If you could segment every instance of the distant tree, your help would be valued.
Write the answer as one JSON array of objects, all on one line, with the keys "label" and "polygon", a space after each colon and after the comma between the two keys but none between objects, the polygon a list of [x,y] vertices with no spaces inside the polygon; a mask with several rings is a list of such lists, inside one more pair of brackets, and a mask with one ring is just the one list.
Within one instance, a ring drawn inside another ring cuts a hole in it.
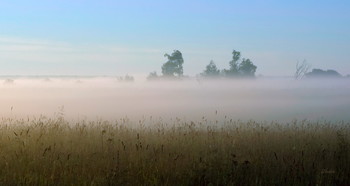
[{"label": "distant tree", "polygon": [[243,58],[242,62],[239,63],[240,57],[241,59],[241,54],[239,51],[233,50],[232,55],[233,55],[232,59],[229,63],[230,69],[225,69],[223,70],[223,74],[228,77],[255,77],[255,73],[257,68],[252,62],[250,59],[247,59]]},{"label": "distant tree", "polygon": [[157,72],[155,71],[153,72],[152,72],[148,75],[147,80],[154,80],[158,78]]},{"label": "distant tree", "polygon": [[311,66],[305,61],[307,60],[305,60],[301,63],[298,62],[300,61],[297,62],[296,67],[296,71],[294,75],[294,78],[297,80],[299,80],[303,78],[309,70]]},{"label": "distant tree", "polygon": [[213,60],[211,60],[209,64],[206,67],[206,68],[202,74],[201,72],[201,76],[206,77],[218,77],[220,74],[220,69],[219,71]]},{"label": "distant tree", "polygon": [[127,75],[124,77],[124,81],[127,82],[133,82],[134,81],[134,77],[132,76]]},{"label": "distant tree", "polygon": [[232,59],[229,63],[230,69],[224,69],[223,72],[225,75],[226,76],[234,77],[235,76],[239,76],[239,65],[238,61],[240,60],[241,54],[239,51],[233,50],[232,55],[233,55]]},{"label": "distant tree", "polygon": [[175,76],[179,77],[183,76],[183,66],[184,60],[181,52],[177,50],[174,50],[174,51],[171,55],[167,54],[163,55],[168,58],[168,61],[162,65],[162,72],[163,76],[170,77],[175,77]]},{"label": "distant tree", "polygon": [[250,59],[244,59],[244,57],[242,61],[239,65],[239,71],[238,69],[240,76],[245,77],[255,77],[255,73],[257,68],[251,61]]},{"label": "distant tree", "polygon": [[337,78],[342,77],[342,75],[336,71],[334,70],[327,70],[327,71],[320,69],[314,69],[310,72],[305,74],[306,77],[311,78]]},{"label": "distant tree", "polygon": [[126,82],[133,82],[134,81],[134,77],[127,74],[124,78],[120,76],[116,78],[119,80],[117,81]]},{"label": "distant tree", "polygon": [[229,63],[230,67],[230,71],[234,72],[238,72],[239,68],[238,70],[238,61],[239,61],[241,57],[241,53],[239,51],[233,50],[232,55],[233,55],[232,59]]}]

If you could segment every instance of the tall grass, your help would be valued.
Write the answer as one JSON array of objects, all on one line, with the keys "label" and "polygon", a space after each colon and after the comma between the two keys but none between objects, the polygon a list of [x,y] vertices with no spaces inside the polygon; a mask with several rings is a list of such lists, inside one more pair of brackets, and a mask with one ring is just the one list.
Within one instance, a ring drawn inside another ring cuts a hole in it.
[{"label": "tall grass", "polygon": [[114,122],[100,121],[82,121],[75,123],[69,123],[61,117],[54,119],[42,117],[28,120],[3,118],[0,125],[0,185],[346,185],[350,183],[350,124],[343,122],[338,123],[322,122],[296,121],[289,123],[259,123],[252,121],[247,122],[227,120],[223,122],[210,122],[204,118],[200,121],[184,121],[177,119],[170,121],[165,121],[148,118],[140,121],[136,124],[125,118]]}]

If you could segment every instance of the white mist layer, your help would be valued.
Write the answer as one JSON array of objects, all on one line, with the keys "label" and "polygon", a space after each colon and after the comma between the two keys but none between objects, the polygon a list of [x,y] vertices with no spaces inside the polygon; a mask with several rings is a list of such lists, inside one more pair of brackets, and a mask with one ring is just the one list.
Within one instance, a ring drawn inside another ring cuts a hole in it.
[{"label": "white mist layer", "polygon": [[117,120],[126,116],[132,120],[138,121],[144,117],[162,118],[165,120],[178,117],[187,121],[199,121],[204,117],[210,120],[227,120],[231,119],[236,120],[277,121],[287,122],[295,119],[304,120],[350,121],[350,79],[332,80],[323,79],[319,80],[296,81],[291,79],[268,79],[219,81],[195,81],[197,80],[162,82],[136,82],[132,83],[120,82],[113,78],[72,78],[30,79],[20,78],[13,81],[2,79],[0,85],[0,111],[1,117],[23,118],[44,115],[50,117],[55,117],[55,113],[61,112],[60,107],[64,106],[63,113],[65,118],[74,120],[89,119]]}]

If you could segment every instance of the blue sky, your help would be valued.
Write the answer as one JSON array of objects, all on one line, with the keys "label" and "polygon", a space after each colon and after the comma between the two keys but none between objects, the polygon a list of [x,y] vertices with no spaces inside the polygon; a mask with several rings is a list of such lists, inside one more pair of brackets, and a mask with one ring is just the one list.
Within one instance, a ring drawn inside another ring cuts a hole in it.
[{"label": "blue sky", "polygon": [[295,0],[276,1],[270,0],[248,0],[244,1],[224,0],[211,1],[207,0],[189,0],[169,1],[151,0],[147,1],[135,0],[124,1],[100,0],[61,0],[57,1],[49,0],[2,0],[0,4],[0,75],[59,75],[63,74],[76,75],[122,75],[127,74],[146,75],[151,71],[160,71],[160,67],[166,60],[163,55],[177,49],[182,52],[185,60],[184,73],[190,75],[199,74],[212,59],[220,69],[228,68],[228,63],[231,59],[231,53],[233,49],[240,50],[244,58],[250,58],[258,67],[257,74],[262,74],[268,76],[287,76],[293,74],[296,62],[306,59],[314,68],[334,69],[345,75],[350,73],[350,62],[349,58],[350,44],[350,1],[342,0],[311,0],[307,1]]}]

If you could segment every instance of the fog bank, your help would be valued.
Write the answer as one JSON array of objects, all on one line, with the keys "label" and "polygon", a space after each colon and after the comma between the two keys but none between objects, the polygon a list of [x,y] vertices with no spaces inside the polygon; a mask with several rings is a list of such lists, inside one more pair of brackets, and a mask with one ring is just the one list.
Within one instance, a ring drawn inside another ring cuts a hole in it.
[{"label": "fog bank", "polygon": [[23,118],[42,115],[53,117],[59,112],[63,113],[65,118],[75,120],[101,118],[105,120],[116,120],[126,116],[132,120],[138,121],[144,117],[162,118],[166,120],[177,117],[189,121],[193,120],[198,121],[204,117],[212,121],[216,120],[220,121],[229,119],[238,120],[279,121],[286,122],[295,119],[300,120],[305,119],[309,120],[350,121],[350,92],[349,79],[334,80],[330,79],[297,81],[286,78],[273,79],[200,81],[195,80],[179,81],[134,82],[132,83],[120,82],[115,78],[19,78],[10,80],[0,79],[0,112],[2,117],[8,117]]}]

